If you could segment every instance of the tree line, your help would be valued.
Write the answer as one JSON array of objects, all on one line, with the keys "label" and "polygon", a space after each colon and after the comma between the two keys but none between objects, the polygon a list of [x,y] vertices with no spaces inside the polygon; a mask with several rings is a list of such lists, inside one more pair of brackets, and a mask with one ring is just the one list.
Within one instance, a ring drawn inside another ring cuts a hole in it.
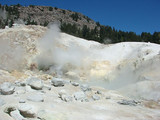
[{"label": "tree line", "polygon": [[160,32],[154,32],[153,34],[146,32],[142,32],[141,35],[137,35],[136,33],[132,32],[125,32],[120,30],[116,30],[116,29],[109,26],[100,25],[98,21],[97,24],[97,25],[94,29],[90,29],[87,25],[83,25],[82,29],[78,28],[75,24],[66,23],[62,23],[61,26],[61,28],[62,32],[63,32],[79,37],[89,40],[93,40],[102,43],[110,43],[127,42],[150,42],[160,44]]}]

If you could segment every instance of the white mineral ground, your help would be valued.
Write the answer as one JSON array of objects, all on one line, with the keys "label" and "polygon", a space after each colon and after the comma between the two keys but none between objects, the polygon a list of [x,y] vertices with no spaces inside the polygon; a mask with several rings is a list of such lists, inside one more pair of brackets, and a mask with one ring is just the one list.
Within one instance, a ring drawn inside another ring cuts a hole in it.
[{"label": "white mineral ground", "polygon": [[160,120],[160,57],[160,45],[151,43],[137,42],[126,42],[114,44],[104,45],[93,41],[89,41],[60,32],[58,26],[54,24],[48,28],[37,26],[33,26],[17,25],[11,28],[0,30],[0,120]]}]

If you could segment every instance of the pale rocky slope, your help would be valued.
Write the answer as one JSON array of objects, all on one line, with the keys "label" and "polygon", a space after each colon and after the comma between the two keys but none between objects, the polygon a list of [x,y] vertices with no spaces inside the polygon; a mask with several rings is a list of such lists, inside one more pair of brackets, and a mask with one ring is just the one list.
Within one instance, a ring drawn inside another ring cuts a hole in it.
[{"label": "pale rocky slope", "polygon": [[[160,77],[159,73],[160,55],[160,45],[149,43],[131,43],[127,42],[110,45],[103,45],[96,42],[84,40],[64,33],[60,33],[57,26],[53,25],[50,29],[38,26],[23,26],[23,25],[8,29],[0,30],[0,58],[1,62],[0,67],[0,120],[73,120],[77,119],[84,120],[144,120],[160,120]],[[11,83],[3,83],[7,81]]]}]

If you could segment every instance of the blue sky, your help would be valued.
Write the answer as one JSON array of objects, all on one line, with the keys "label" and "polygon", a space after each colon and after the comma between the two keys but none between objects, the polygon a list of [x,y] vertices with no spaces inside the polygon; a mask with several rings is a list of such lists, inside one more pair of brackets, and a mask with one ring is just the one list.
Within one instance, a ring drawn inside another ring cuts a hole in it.
[{"label": "blue sky", "polygon": [[25,5],[27,6],[31,4],[34,5],[52,6],[64,9],[68,9],[74,11],[79,12],[87,16],[96,21],[98,21],[103,25],[108,25],[118,30],[128,31],[132,31],[138,34],[141,34],[141,32],[148,32],[152,33],[156,31],[160,31],[160,0],[1,0],[1,2],[0,3],[4,5],[5,4],[11,5],[12,4],[16,4],[20,3],[21,5]]}]

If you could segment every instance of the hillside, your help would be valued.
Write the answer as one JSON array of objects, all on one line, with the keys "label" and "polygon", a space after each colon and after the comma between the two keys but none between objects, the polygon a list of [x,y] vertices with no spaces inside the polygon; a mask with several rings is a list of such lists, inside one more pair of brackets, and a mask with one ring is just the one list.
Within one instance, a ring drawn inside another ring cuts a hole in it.
[{"label": "hillside", "polygon": [[160,96],[159,90],[160,82],[159,68],[160,62],[160,45],[151,43],[139,42],[123,42],[115,44],[104,45],[94,41],[90,41],[60,32],[60,30],[56,24],[52,24],[49,28],[36,25],[22,25],[14,26],[11,28],[0,30],[0,70],[0,119],[11,120],[30,120],[34,119],[41,120],[41,119],[48,120],[58,119],[63,120],[73,120],[77,119],[86,120],[108,120],[112,119],[123,120],[121,119],[131,120],[140,119],[155,120],[159,120],[160,104],[159,106]]},{"label": "hillside", "polygon": [[5,28],[5,26],[12,27],[14,23],[19,23],[27,25],[36,25],[47,26],[49,23],[57,21],[59,22],[61,30],[66,33],[79,37],[89,40],[93,40],[102,43],[106,44],[110,43],[127,42],[148,42],[160,44],[160,32],[156,31],[152,34],[151,33],[143,32],[139,35],[131,31],[127,32],[125,32],[121,30],[116,30],[116,28],[107,25],[102,25],[98,22],[96,22],[87,16],[84,15],[80,13],[62,9],[56,7],[42,6],[36,6],[32,5],[28,6],[22,6],[18,4],[19,5],[14,5],[10,6],[4,5],[5,6],[0,5],[0,28]]},{"label": "hillside", "polygon": [[71,11],[70,10],[66,10],[54,7],[40,6],[36,6],[32,5],[28,6],[15,5],[13,6],[2,6],[2,9],[5,9],[7,11],[6,14],[8,13],[10,18],[11,19],[16,20],[17,18],[22,20],[26,23],[24,24],[34,24],[47,26],[49,24],[47,23],[58,21],[62,23],[71,24],[71,25],[75,24],[77,27],[83,29],[81,28],[85,25],[87,25],[88,28],[93,29],[95,28],[96,24],[95,22],[86,16],[80,13]]}]

